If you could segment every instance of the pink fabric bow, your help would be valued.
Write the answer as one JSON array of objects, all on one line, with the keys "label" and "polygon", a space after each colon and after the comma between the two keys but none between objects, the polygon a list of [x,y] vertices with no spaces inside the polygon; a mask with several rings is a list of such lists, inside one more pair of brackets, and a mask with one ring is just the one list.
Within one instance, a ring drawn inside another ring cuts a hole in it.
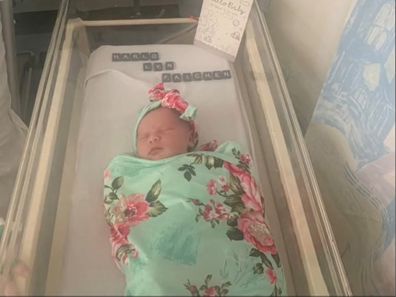
[{"label": "pink fabric bow", "polygon": [[195,109],[195,107],[190,106],[188,102],[186,102],[180,95],[180,91],[173,89],[166,91],[163,83],[159,83],[150,89],[148,93],[149,93],[150,101],[160,101],[161,106],[177,110],[181,114],[180,118],[189,122],[191,126],[193,131],[194,145],[193,150],[197,146],[198,142],[198,134],[196,125],[193,119],[185,115],[186,111],[189,107]]},{"label": "pink fabric bow", "polygon": [[184,100],[182,98],[178,90],[174,89],[167,91],[164,89],[164,85],[163,83],[159,83],[149,90],[150,101],[161,101],[161,106],[166,107],[177,110],[180,114],[184,113],[188,107],[188,103]]}]

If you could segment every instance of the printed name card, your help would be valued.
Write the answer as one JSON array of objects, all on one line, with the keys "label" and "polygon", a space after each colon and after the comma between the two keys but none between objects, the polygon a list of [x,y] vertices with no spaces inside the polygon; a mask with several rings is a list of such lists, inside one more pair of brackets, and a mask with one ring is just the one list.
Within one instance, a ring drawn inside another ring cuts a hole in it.
[{"label": "printed name card", "polygon": [[253,1],[254,0],[204,0],[202,7],[197,30],[194,42],[196,45],[213,48],[218,52],[219,50],[229,60],[234,61],[237,54]]}]

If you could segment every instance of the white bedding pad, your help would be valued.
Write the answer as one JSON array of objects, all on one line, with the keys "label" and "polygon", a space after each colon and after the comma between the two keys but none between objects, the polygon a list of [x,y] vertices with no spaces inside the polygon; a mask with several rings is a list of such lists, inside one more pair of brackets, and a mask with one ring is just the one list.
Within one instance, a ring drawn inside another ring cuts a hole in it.
[{"label": "white bedding pad", "polygon": [[[103,209],[103,170],[111,159],[117,154],[131,152],[132,134],[138,110],[148,103],[147,90],[161,81],[162,73],[186,73],[231,70],[229,63],[224,59],[193,45],[140,45],[138,46],[102,46],[91,55],[87,69],[86,84],[77,145],[77,161],[75,165],[75,179],[72,193],[69,225],[64,255],[64,264],[61,294],[68,295],[100,295],[123,294],[124,283],[122,274],[117,269],[111,258],[111,249],[108,239],[109,231],[104,221]],[[165,88],[178,88],[183,97],[198,108],[197,122],[201,144],[215,138],[220,142],[233,139],[249,149],[249,137],[248,128],[243,109],[238,98],[239,94],[233,77],[226,79],[172,83],[165,83]],[[113,53],[141,53],[143,52],[157,52],[160,56],[159,62],[174,61],[176,68],[172,71],[143,71],[143,61],[112,62]]]}]

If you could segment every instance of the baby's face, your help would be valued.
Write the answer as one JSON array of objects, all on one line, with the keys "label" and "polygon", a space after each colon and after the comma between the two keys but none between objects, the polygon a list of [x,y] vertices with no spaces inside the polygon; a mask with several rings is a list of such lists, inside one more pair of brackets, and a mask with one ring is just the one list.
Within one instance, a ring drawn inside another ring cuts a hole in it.
[{"label": "baby's face", "polygon": [[188,123],[180,119],[177,112],[168,108],[158,108],[148,113],[141,121],[137,133],[137,153],[140,158],[151,160],[158,160],[181,154],[188,152],[188,148],[193,145],[192,128]]}]

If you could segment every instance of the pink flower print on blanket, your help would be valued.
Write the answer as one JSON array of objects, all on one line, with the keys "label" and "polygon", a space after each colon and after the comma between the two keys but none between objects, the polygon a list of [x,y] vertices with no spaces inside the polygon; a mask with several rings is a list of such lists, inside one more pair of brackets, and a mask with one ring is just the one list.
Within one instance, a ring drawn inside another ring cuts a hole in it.
[{"label": "pink flower print on blanket", "polygon": [[230,215],[230,210],[225,207],[222,203],[216,202],[212,199],[206,204],[202,203],[199,199],[191,199],[191,202],[195,205],[199,207],[198,209],[198,213],[195,218],[196,222],[198,222],[200,218],[203,218],[203,220],[210,223],[213,229],[217,225],[215,224],[220,224],[220,222],[224,222],[228,220]]},{"label": "pink flower print on blanket", "polygon": [[200,146],[198,150],[201,151],[214,151],[218,148],[218,144],[217,140],[213,140],[211,141],[206,143]]},{"label": "pink flower print on blanket", "polygon": [[210,200],[208,204],[205,205],[203,213],[203,217],[205,221],[209,221],[209,222],[213,220],[221,221],[225,221],[228,219],[229,215],[229,211],[226,210],[223,204],[219,203],[217,203],[213,200]]},{"label": "pink flower print on blanket", "polygon": [[142,194],[135,194],[125,197],[121,197],[116,205],[112,208],[111,213],[114,215],[116,224],[124,224],[129,227],[137,225],[144,221],[148,220],[151,217],[148,215],[149,207],[149,203],[145,200],[145,196]]},{"label": "pink flower print on blanket", "polygon": [[106,169],[104,172],[104,179],[105,183],[109,182],[112,179],[110,170]]},{"label": "pink flower print on blanket", "polygon": [[226,192],[230,191],[230,186],[225,177],[224,176],[220,176],[218,180],[221,190],[222,193],[228,193]]},{"label": "pink flower print on blanket", "polygon": [[201,296],[206,297],[223,296],[227,296],[229,289],[232,285],[233,284],[229,281],[228,281],[220,285],[214,285],[210,286],[209,283],[211,282],[212,278],[212,274],[210,274],[206,276],[206,277],[203,285],[199,286],[191,284],[190,280],[187,280],[187,281],[184,285],[186,289],[190,292],[191,296]]},{"label": "pink flower print on blanket", "polygon": [[214,180],[210,180],[207,186],[208,191],[209,195],[216,195],[217,191],[216,186],[216,181]]},{"label": "pink flower print on blanket", "polygon": [[276,284],[277,280],[277,276],[275,270],[271,268],[267,268],[266,272],[267,276],[270,281],[271,284]]},{"label": "pink flower print on blanket", "polygon": [[134,258],[138,257],[138,251],[132,243],[128,239],[132,227],[136,226],[152,218],[160,215],[168,209],[158,200],[161,192],[161,181],[159,180],[154,184],[146,195],[142,194],[133,194],[125,196],[117,193],[123,186],[124,180],[122,176],[112,179],[111,184],[105,184],[105,189],[107,193],[104,200],[106,220],[110,227],[110,239],[112,246],[112,254],[118,267],[121,268],[121,264],[127,264],[130,256]]},{"label": "pink flower print on blanket", "polygon": [[266,253],[271,253],[271,255],[278,254],[271,234],[268,227],[264,221],[263,217],[261,213],[251,211],[243,214],[238,218],[238,223],[237,227],[243,234],[244,240],[252,244],[255,248],[261,252]]},{"label": "pink flower print on blanket", "polygon": [[[237,150],[233,148],[232,152],[237,162],[234,164],[204,153],[192,153],[188,155],[192,157],[192,162],[188,164],[184,164],[177,170],[184,172],[184,176],[189,183],[196,175],[195,166],[203,165],[209,170],[213,170],[217,168],[223,168],[228,172],[228,176],[219,176],[217,180],[213,179],[209,180],[207,184],[207,191],[211,197],[207,205],[198,199],[191,199],[192,204],[198,207],[198,213],[195,219],[197,223],[202,216],[204,221],[209,222],[213,229],[221,223],[227,225],[227,230],[225,235],[232,241],[244,241],[251,246],[249,256],[257,258],[259,262],[252,267],[255,274],[263,274],[267,278],[269,283],[273,286],[273,291],[272,296],[278,296],[282,294],[282,290],[278,286],[277,269],[281,268],[280,259],[274,241],[264,217],[264,210],[261,195],[255,180],[250,171],[251,157],[247,154],[242,154]],[[191,292],[195,290],[195,286],[190,286]]]},{"label": "pink flower print on blanket", "polygon": [[235,165],[228,162],[224,162],[224,167],[229,171],[232,176],[236,177],[239,181],[240,186],[242,187],[243,193],[241,198],[245,208],[249,209],[254,211],[263,212],[263,208],[259,191],[256,183],[254,179],[249,172],[246,171]]},{"label": "pink flower print on blanket", "polygon": [[121,269],[121,263],[128,263],[128,256],[131,256],[133,258],[138,258],[138,252],[134,245],[128,241],[127,237],[129,233],[129,227],[124,224],[119,225],[115,225],[110,228],[111,235],[110,236],[110,242],[112,246],[112,255],[118,267]]},{"label": "pink flower print on blanket", "polygon": [[249,154],[244,154],[240,155],[240,161],[248,166],[250,166],[251,160],[251,158]]},{"label": "pink flower print on blanket", "polygon": [[220,176],[217,181],[212,179],[212,180],[209,181],[207,187],[209,195],[213,196],[217,194],[225,196],[224,195],[230,190],[230,186],[229,184],[224,176]]}]

